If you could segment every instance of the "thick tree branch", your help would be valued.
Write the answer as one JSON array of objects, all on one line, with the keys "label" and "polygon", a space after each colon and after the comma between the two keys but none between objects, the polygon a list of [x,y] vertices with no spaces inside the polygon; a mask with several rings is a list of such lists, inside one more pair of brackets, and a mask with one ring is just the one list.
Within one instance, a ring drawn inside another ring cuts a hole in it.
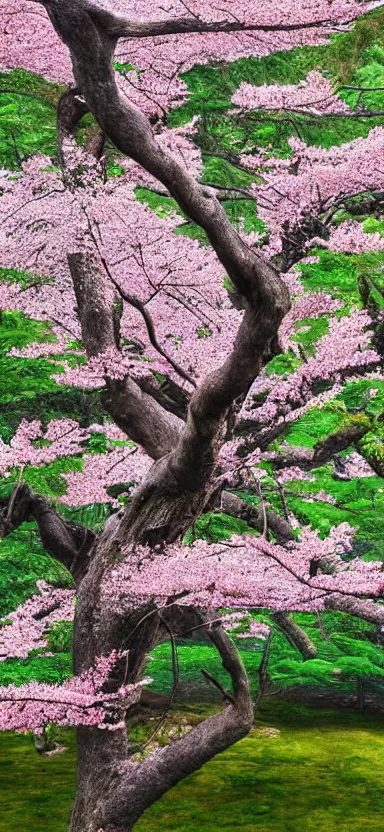
[{"label": "thick tree branch", "polygon": [[262,306],[255,312],[249,308],[245,311],[243,319],[238,331],[232,352],[222,366],[208,375],[192,396],[189,408],[186,426],[181,435],[177,446],[169,459],[169,469],[177,482],[187,479],[189,491],[198,490],[211,474],[215,455],[215,440],[228,409],[233,402],[246,391],[263,366],[272,356],[280,351],[276,335],[280,320],[272,310]]},{"label": "thick tree branch", "polygon": [[112,33],[115,17],[93,6],[84,0],[67,0],[64,6],[59,0],[42,0],[57,32],[70,50],[77,85],[89,108],[102,128],[119,150],[140,164],[166,187],[185,213],[205,230],[211,243],[237,289],[252,303],[266,304],[274,307],[277,315],[283,316],[289,308],[288,292],[276,269],[256,255],[240,237],[211,191],[195,181],[183,165],[172,154],[159,147],[148,119],[120,92],[116,82],[112,62],[117,36]]},{"label": "thick tree branch", "polygon": [[362,599],[351,596],[341,595],[337,592],[324,597],[324,604],[325,608],[335,610],[346,613],[353,616],[364,619],[372,623],[380,625],[384,625],[384,604],[378,604],[371,600],[367,599]]},{"label": "thick tree branch", "polygon": [[348,424],[316,443],[315,447],[311,449],[299,446],[293,446],[285,445],[283,452],[273,451],[265,453],[265,458],[278,469],[293,466],[299,466],[305,470],[322,465],[331,460],[334,455],[348,449],[349,447],[357,444],[370,429],[370,425],[368,421],[364,424]]},{"label": "thick tree branch", "polygon": [[120,784],[114,788],[105,806],[103,823],[108,829],[108,824],[115,825],[119,828],[131,829],[144,810],[167,791],[188,775],[197,770],[213,756],[247,735],[253,726],[253,709],[248,680],[241,660],[229,636],[220,628],[214,627],[207,632],[220,654],[223,665],[232,678],[233,702],[224,710],[205,720],[187,734],[149,757],[139,764],[126,763],[125,768],[119,767]]},{"label": "thick tree branch", "polygon": [[[147,512],[153,510],[147,496],[162,488],[172,492],[199,492],[210,477],[215,454],[215,444],[226,412],[233,400],[244,393],[267,360],[279,351],[276,334],[282,318],[290,306],[288,290],[275,267],[263,261],[240,237],[212,192],[196,182],[174,156],[159,146],[148,120],[120,92],[116,83],[112,62],[116,41],[108,29],[111,19],[98,12],[84,0],[68,0],[64,6],[56,0],[51,0],[46,5],[53,24],[61,38],[70,49],[77,86],[103,131],[121,151],[139,163],[166,187],[185,213],[203,228],[236,289],[244,298],[247,307],[231,354],[222,367],[209,375],[192,397],[186,425],[174,450],[144,485],[133,507],[136,512],[139,504],[147,503]],[[169,430],[159,443],[157,429],[155,447],[148,451],[149,438],[146,431],[144,448],[153,456],[161,456],[170,447]],[[135,408],[129,423],[130,435],[142,444],[137,435],[137,424],[133,424],[138,412]],[[106,401],[110,409],[117,393],[115,385],[112,396],[107,396]],[[108,338],[111,339],[112,327],[110,322]],[[150,420],[146,417],[143,421],[146,428]]]},{"label": "thick tree branch", "polygon": [[[83,7],[87,9],[89,16],[96,24],[101,26],[112,38],[136,38],[159,37],[170,35],[201,33],[264,32],[294,31],[324,27],[338,28],[331,19],[326,19],[308,22],[293,22],[269,24],[257,23],[245,23],[235,18],[230,20],[212,21],[205,21],[197,16],[153,21],[132,20],[122,15],[112,13],[100,8],[87,0],[83,0]],[[49,8],[51,0],[31,0]],[[343,21],[343,25],[352,22],[353,17]]]},{"label": "thick tree branch", "polygon": [[283,611],[273,613],[272,617],[275,623],[292,646],[300,652],[304,660],[314,659],[317,655],[317,649],[306,633],[293,620],[288,613]]},{"label": "thick tree branch", "polygon": [[55,559],[62,563],[72,575],[76,583],[80,582],[87,570],[89,561],[89,555],[96,538],[96,536],[92,530],[80,524],[65,521],[51,505],[47,499],[34,493],[27,484],[23,483],[17,486],[9,500],[3,502],[3,507],[0,511],[0,538],[8,535],[24,522],[34,519],[37,521],[41,542],[47,552]]},{"label": "thick tree branch", "polygon": [[[82,251],[68,253],[68,262],[77,301],[83,341],[88,357],[96,356],[114,348],[120,350],[119,315],[114,303],[113,291],[108,284],[106,262],[96,253]],[[174,414],[165,410],[159,402],[127,376],[121,381],[106,378],[106,390],[103,397],[106,408],[119,427],[142,446],[150,456],[156,459],[169,451],[175,445],[182,423]],[[63,171],[70,170],[80,151],[74,136],[74,131],[79,120],[90,109],[76,89],[72,89],[62,95],[58,104],[57,119],[59,156]],[[98,159],[102,151],[103,137],[97,136],[83,154],[85,160],[93,154]],[[71,186],[70,174],[67,182]]]},{"label": "thick tree branch", "polygon": [[[234,517],[245,520],[250,526],[257,529],[258,531],[263,532],[263,513],[260,508],[247,502],[231,492],[227,491],[223,491],[221,495],[221,510]],[[287,541],[295,539],[292,529],[287,520],[272,509],[267,509],[266,514],[268,527],[272,532],[279,543],[284,545]]]},{"label": "thick tree branch", "polygon": [[57,135],[59,158],[59,163],[64,170],[70,162],[71,156],[78,148],[74,135],[74,131],[78,123],[84,115],[89,112],[88,108],[84,100],[76,89],[70,89],[62,95],[58,103],[57,110]]}]

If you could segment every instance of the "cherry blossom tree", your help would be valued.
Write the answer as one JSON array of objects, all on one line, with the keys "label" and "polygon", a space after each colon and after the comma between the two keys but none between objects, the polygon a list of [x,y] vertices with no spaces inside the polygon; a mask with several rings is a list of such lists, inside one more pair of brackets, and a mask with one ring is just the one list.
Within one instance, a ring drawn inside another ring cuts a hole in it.
[{"label": "cherry blossom tree", "polygon": [[[227,632],[237,619],[218,621],[218,608],[234,609],[239,616],[260,605],[274,611],[276,623],[307,660],[315,655],[312,645],[289,616],[289,611],[337,609],[383,624],[381,564],[346,557],[353,551],[353,527],[339,523],[324,539],[309,528],[295,529],[293,519],[268,507],[262,494],[263,462],[271,464],[281,491],[289,480],[309,478],[312,467],[357,444],[369,430],[365,422],[342,427],[311,449],[269,450],[282,425],[340,390],[348,377],[370,372],[380,377],[380,356],[372,342],[372,317],[360,308],[343,318],[341,302],[322,291],[304,294],[291,264],[304,257],[326,216],[345,197],[382,187],[382,173],[371,161],[381,152],[384,130],[376,127],[367,139],[327,151],[293,140],[290,162],[243,154],[242,166],[263,172],[264,182],[249,189],[272,235],[267,245],[233,227],[218,197],[219,189],[200,183],[201,155],[193,139],[197,124],[176,131],[167,127],[166,110],[184,101],[188,92],[179,74],[197,63],[264,54],[305,44],[317,45],[376,5],[347,0],[309,2],[303,7],[271,0],[259,10],[245,0],[158,4],[148,12],[148,4],[81,0],[0,0],[3,68],[23,67],[70,86],[60,97],[57,114],[59,170],[41,155],[25,161],[20,175],[1,177],[0,258],[2,267],[34,271],[35,285],[2,284],[1,307],[50,324],[52,339],[12,353],[32,357],[64,355],[67,364],[55,373],[57,382],[102,390],[109,453],[99,457],[88,453],[82,472],[66,474],[68,488],[60,502],[75,506],[115,500],[111,488],[123,482],[127,505],[111,515],[100,534],[67,520],[43,497],[21,481],[1,505],[0,524],[3,537],[34,518],[45,550],[68,568],[75,582],[74,677],[60,687],[34,684],[0,689],[1,727],[36,731],[50,721],[78,726],[78,785],[70,832],[128,832],[147,808],[177,782],[249,732],[253,723],[253,703],[244,666]],[[227,706],[173,743],[139,762],[130,759],[126,717],[141,693],[148,654],[160,641],[189,633],[203,627],[231,678],[232,693],[220,688]],[[0,470],[4,476],[27,465],[44,465],[59,457],[77,455],[98,427],[84,428],[70,420],[21,422],[10,444],[0,444]],[[244,109],[289,107],[320,115],[348,113],[348,107],[319,73],[311,73],[299,87],[252,90],[242,85],[232,103]],[[43,646],[48,623],[68,617],[73,598],[55,590],[46,608],[44,585],[38,595],[13,614],[2,635],[5,655],[11,655],[10,638],[34,618],[29,642],[17,650]],[[293,350],[297,323],[332,314],[328,332],[288,379],[274,378],[263,369],[288,346]],[[259,532],[212,545],[198,539],[187,547],[183,537],[205,511],[218,503]],[[172,197],[178,210],[204,230],[209,246],[174,233],[181,220],[176,210],[162,219],[136,198],[138,183]],[[365,242],[350,224],[325,237],[333,250],[366,250]],[[124,156],[121,177],[107,178],[105,140]],[[242,482],[259,496],[259,507],[248,508],[231,490]],[[293,222],[296,253],[279,267],[277,258]],[[90,112],[96,125],[85,147],[77,138],[78,124]],[[333,389],[315,397],[317,381],[326,380]],[[302,240],[303,218],[313,224]],[[259,394],[264,399],[255,413],[251,406]],[[383,247],[377,237],[366,246]],[[126,68],[116,74],[113,61]]]}]

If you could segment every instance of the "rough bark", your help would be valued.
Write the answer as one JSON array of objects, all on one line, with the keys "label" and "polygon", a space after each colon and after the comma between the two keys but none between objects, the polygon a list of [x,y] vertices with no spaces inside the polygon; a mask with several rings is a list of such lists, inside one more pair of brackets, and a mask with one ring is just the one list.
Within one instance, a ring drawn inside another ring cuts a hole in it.
[{"label": "rough bark", "polygon": [[283,452],[273,451],[267,452],[265,457],[270,462],[278,469],[293,466],[298,466],[305,470],[322,465],[329,461],[337,454],[347,449],[352,446],[358,447],[358,443],[370,429],[370,425],[368,421],[364,424],[349,424],[332,433],[324,439],[317,442],[313,449],[308,448],[285,445]]},{"label": "rough bark", "polygon": [[[74,145],[74,128],[86,110],[93,114],[103,134],[87,150],[99,159],[104,136],[161,182],[188,217],[204,229],[212,246],[230,278],[245,311],[232,351],[222,366],[207,376],[191,397],[185,423],[128,377],[118,382],[107,378],[104,404],[118,425],[156,461],[145,481],[136,492],[123,517],[113,514],[97,538],[87,536],[86,558],[80,558],[75,574],[78,586],[74,635],[74,673],[79,674],[93,666],[97,657],[123,648],[128,649],[128,662],[118,664],[109,685],[117,687],[124,681],[133,682],[142,677],[147,655],[162,636],[162,622],[154,605],[140,606],[137,601],[125,612],[106,606],[102,596],[102,586],[124,550],[124,558],[135,560],[136,543],[158,544],[172,542],[185,532],[202,509],[227,413],[233,402],[245,393],[264,364],[279,351],[277,330],[290,305],[288,291],[275,267],[263,261],[240,237],[211,189],[196,182],[174,156],[160,148],[149,122],[118,90],[113,69],[114,51],[118,37],[143,37],[194,31],[232,31],[249,28],[236,22],[204,23],[195,19],[151,23],[133,22],[100,9],[86,0],[33,0],[46,8],[56,32],[70,50],[77,87],[62,98],[58,112],[60,157],[64,170]],[[69,832],[130,832],[145,809],[183,778],[248,733],[253,724],[253,707],[244,667],[228,635],[214,625],[206,630],[232,680],[231,703],[175,742],[137,764],[129,760],[129,737],[122,713],[117,731],[83,727],[78,729],[77,793]],[[84,345],[89,356],[97,356],[111,347],[119,349],[118,317],[112,296],[106,292],[105,267],[96,245],[93,251],[68,251],[68,260],[76,294]],[[42,498],[35,498],[33,508],[45,547],[73,571],[81,541]],[[192,616],[208,624],[201,611],[167,610],[167,627],[179,633],[190,628]],[[294,24],[248,27],[264,30],[300,28]],[[6,530],[11,518],[3,516]],[[277,523],[270,511],[268,521]]]},{"label": "rough bark", "polygon": [[16,488],[10,499],[4,501],[2,510],[0,512],[0,539],[8,535],[26,521],[36,520],[42,544],[49,554],[64,565],[72,575],[76,583],[79,583],[87,570],[89,555],[96,537],[92,530],[83,525],[65,521],[51,505],[47,499],[35,493],[24,483]]},{"label": "rough bark", "polygon": [[331,609],[346,613],[353,616],[361,618],[375,624],[384,625],[384,605],[376,603],[369,599],[362,599],[351,596],[341,595],[338,593],[334,593],[324,598],[324,604],[327,609]]}]

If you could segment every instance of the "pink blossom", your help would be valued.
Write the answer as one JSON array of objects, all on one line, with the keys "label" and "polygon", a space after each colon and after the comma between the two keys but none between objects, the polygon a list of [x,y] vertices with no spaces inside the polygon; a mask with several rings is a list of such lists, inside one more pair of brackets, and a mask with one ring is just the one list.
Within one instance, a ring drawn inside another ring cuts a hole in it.
[{"label": "pink blossom", "polygon": [[6,621],[0,628],[0,662],[10,657],[21,658],[26,658],[31,651],[39,649],[44,650],[47,646],[47,634],[53,623],[60,621],[72,621],[74,613],[74,590],[56,588],[49,586],[44,580],[38,580],[37,585],[39,592],[17,607],[15,611],[7,615]]},{"label": "pink blossom", "polygon": [[310,113],[315,115],[332,114],[341,114],[350,112],[350,107],[341,100],[338,96],[333,93],[331,82],[319,72],[314,70],[308,73],[306,79],[296,84],[282,86],[275,84],[256,86],[243,82],[232,97],[232,103],[243,110],[254,110],[258,109],[271,110],[290,110]]},{"label": "pink blossom", "polygon": [[[143,547],[125,551],[125,560],[109,572],[102,585],[102,594],[105,604],[122,609],[130,608],[135,599],[152,599],[161,607],[173,597],[179,598],[178,604],[193,603],[203,606],[245,608],[257,607],[288,610],[322,609],[325,593],[332,591],[373,598],[380,593],[383,581],[380,563],[370,563],[366,570],[365,564],[357,559],[348,564],[341,559],[340,554],[349,552],[354,531],[347,523],[333,529],[327,539],[321,540],[316,532],[307,528],[301,530],[300,540],[283,547],[264,538],[250,535],[234,537],[223,543],[211,544],[199,539],[189,548],[187,558],[185,547],[175,544],[160,554]],[[312,559],[332,556],[336,567],[335,574],[310,577],[310,563]]]},{"label": "pink blossom", "polygon": [[121,719],[125,711],[140,698],[142,685],[152,682],[150,678],[145,678],[139,683],[121,686],[115,693],[105,693],[102,689],[121,654],[114,651],[108,656],[98,658],[94,667],[79,676],[75,676],[67,680],[61,685],[52,685],[33,682],[19,686],[11,685],[0,688],[0,730],[12,730],[22,732],[37,731],[51,722],[61,726],[69,726],[84,725],[115,730],[122,726]]}]

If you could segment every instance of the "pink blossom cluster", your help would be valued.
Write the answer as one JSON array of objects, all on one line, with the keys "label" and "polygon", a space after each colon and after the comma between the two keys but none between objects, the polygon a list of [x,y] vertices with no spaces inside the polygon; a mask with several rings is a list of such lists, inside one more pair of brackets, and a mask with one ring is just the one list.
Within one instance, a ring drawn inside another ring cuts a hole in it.
[{"label": "pink blossom cluster", "polygon": [[[123,291],[134,296],[144,304],[151,317],[161,349],[189,374],[199,377],[209,368],[219,367],[233,341],[242,315],[233,308],[224,286],[224,273],[212,250],[185,236],[175,235],[174,231],[181,219],[173,212],[162,219],[135,198],[129,163],[124,175],[99,184],[97,190],[77,188],[75,192],[64,186],[59,173],[45,169],[50,166],[44,157],[36,157],[24,164],[23,175],[14,181],[6,199],[0,203],[0,266],[23,269],[53,278],[53,283],[33,286],[25,292],[17,286],[3,283],[0,288],[0,301],[4,309],[21,311],[36,319],[50,321],[76,339],[80,334],[75,298],[67,261],[67,252],[90,250],[95,253],[95,238],[111,274]],[[123,338],[141,343],[145,357],[151,361],[150,368],[178,378],[172,366],[150,343],[146,324],[140,312],[125,302],[121,326]],[[54,376],[58,383],[85,386],[101,386],[105,368],[95,358],[90,364],[67,368],[65,373]],[[124,360],[118,355],[108,357],[108,372],[118,378],[128,370],[140,375],[146,372],[145,362],[134,360],[125,353],[125,371],[119,367]],[[105,293],[113,295],[117,292],[105,274]],[[56,352],[56,347],[47,345],[46,356]],[[43,348],[31,345],[28,350],[43,353]],[[194,165],[194,150],[188,160],[188,166]],[[180,152],[187,159],[184,145]]]},{"label": "pink blossom cluster", "polygon": [[[226,631],[233,632],[236,638],[254,638],[265,639],[270,633],[270,626],[253,618],[250,614],[243,610],[242,612],[237,611],[226,614],[221,617],[220,622]],[[239,627],[244,628],[246,625],[247,629],[241,632],[237,632]]]},{"label": "pink blossom cluster", "polygon": [[[253,535],[235,536],[226,542],[211,544],[204,540],[196,541],[188,550],[188,557],[184,546],[176,543],[160,553],[141,547],[126,551],[124,561],[109,572],[102,585],[102,596],[105,603],[123,609],[130,608],[134,599],[144,601],[151,597],[160,607],[175,597],[178,604],[191,603],[206,607],[249,608],[259,607],[286,610],[299,610],[322,609],[325,593],[334,592],[374,598],[381,594],[383,583],[381,565],[376,562],[365,563],[356,558],[350,563],[345,563],[339,555],[351,551],[351,541],[354,531],[347,523],[333,529],[327,539],[321,540],[317,532],[307,528],[301,530],[300,539],[284,547]],[[334,574],[310,577],[310,564],[313,558],[320,559],[331,555],[336,568]]]},{"label": "pink blossom cluster", "polygon": [[344,461],[346,474],[350,479],[371,477],[373,473],[372,469],[365,459],[357,452],[353,451]]},{"label": "pink blossom cluster", "polygon": [[[9,445],[0,440],[0,474],[4,475],[12,468],[18,467],[46,465],[61,457],[73,456],[84,452],[83,444],[90,435],[88,430],[81,428],[76,421],[69,419],[51,420],[44,433],[39,419],[29,422],[23,419],[20,423]],[[43,438],[48,444],[38,448],[34,443]]]},{"label": "pink blossom cluster", "polygon": [[141,481],[151,467],[152,461],[139,447],[117,447],[103,454],[88,454],[84,456],[82,472],[71,471],[62,475],[67,485],[66,493],[60,498],[60,503],[71,506],[80,506],[98,503],[113,503],[117,502],[106,492],[107,488],[116,484],[125,483],[130,484],[129,491],[133,490],[134,485]]},{"label": "pink blossom cluster", "polygon": [[[184,102],[186,97],[186,88],[177,75],[197,64],[205,64],[211,61],[232,61],[242,57],[260,56],[306,44],[315,45],[325,42],[331,32],[365,12],[372,4],[361,4],[353,0],[320,0],[319,4],[311,0],[298,6],[289,1],[269,0],[259,10],[251,0],[225,0],[219,6],[215,0],[194,0],[186,4],[181,0],[168,0],[164,3],[158,1],[149,8],[143,0],[118,4],[114,1],[110,5],[114,12],[118,9],[130,17],[145,20],[177,18],[207,21],[233,21],[256,27],[256,31],[217,32],[175,35],[123,41],[118,45],[118,59],[127,61],[144,71],[130,80],[137,97],[134,102],[146,112],[160,111]],[[297,24],[298,29],[257,31],[257,24],[272,27]],[[132,99],[132,88],[126,92]]]},{"label": "pink blossom cluster", "polygon": [[[23,468],[27,466],[44,466],[59,458],[83,455],[82,471],[71,471],[61,474],[67,485],[66,493],[59,498],[59,502],[71,506],[81,506],[96,503],[116,502],[105,490],[110,486],[122,483],[131,483],[131,488],[145,476],[152,463],[149,457],[138,447],[127,441],[126,436],[113,423],[95,424],[85,429],[72,419],[51,420],[43,432],[40,420],[29,421],[21,421],[9,445],[0,440],[0,476],[9,477],[13,468]],[[87,452],[84,446],[93,433],[105,433],[107,440],[107,452],[102,454]],[[48,443],[36,448],[36,442],[42,439]]]},{"label": "pink blossom cluster", "polygon": [[[327,149],[316,146],[308,146],[302,141],[294,136],[288,140],[293,153],[291,159],[265,159],[264,185],[253,184],[252,190],[258,205],[258,214],[266,223],[272,234],[268,244],[263,251],[265,255],[271,256],[281,250],[283,224],[288,222],[291,229],[302,224],[305,214],[316,217],[325,216],[327,211],[344,198],[372,190],[382,190],[384,186],[384,169],[377,160],[382,158],[384,147],[384,127],[374,127],[365,138],[359,138],[347,143]],[[366,242],[369,248],[371,244],[367,235]],[[359,238],[361,246],[362,240],[360,232]],[[354,226],[355,233],[359,234]]]},{"label": "pink blossom cluster", "polygon": [[330,229],[330,236],[328,240],[318,239],[314,238],[311,244],[319,244],[336,252],[353,253],[359,254],[365,252],[370,252],[384,250],[384,237],[379,232],[365,233],[361,223],[350,219],[349,221],[341,223]]},{"label": "pink blossom cluster", "polygon": [[223,444],[220,449],[218,457],[218,463],[222,472],[221,479],[228,481],[232,481],[236,474],[241,471],[244,476],[244,469],[257,465],[261,461],[262,457],[260,449],[256,448],[255,450],[244,455],[244,444],[242,439],[239,438],[229,441]]},{"label": "pink blossom cluster", "polygon": [[[63,332],[58,326],[53,325],[51,331],[55,337],[55,341],[32,342],[23,348],[13,347],[6,356],[15,357],[37,358],[63,355],[68,349],[68,339]],[[17,306],[17,301],[11,303],[9,297],[8,304],[16,311],[13,307]]]},{"label": "pink blossom cluster", "polygon": [[39,592],[18,606],[16,610],[8,614],[5,621],[0,626],[0,662],[10,658],[26,658],[32,650],[45,650],[47,646],[47,634],[53,623],[60,621],[72,621],[74,613],[74,590],[56,588],[49,585],[44,580],[38,580],[37,585]]},{"label": "pink blossom cluster", "polygon": [[[315,481],[315,477],[303,471],[296,466],[284,468],[277,472],[276,479],[279,484],[284,485],[289,482],[293,480],[298,480]],[[268,458],[267,454],[265,458]]]},{"label": "pink blossom cluster", "polygon": [[150,375],[150,367],[160,372],[166,372],[168,367],[167,363],[163,357],[159,357],[149,364],[145,361],[133,358],[126,354],[121,353],[117,348],[111,347],[104,352],[89,358],[87,363],[74,366],[64,360],[62,364],[64,368],[63,372],[52,372],[52,378],[59,384],[66,386],[74,386],[89,389],[98,389],[104,386],[106,378],[117,380],[122,380],[128,376],[132,378],[140,378]]},{"label": "pink blossom cluster", "polygon": [[[318,381],[332,381],[336,383],[357,371],[361,371],[380,362],[380,357],[376,351],[369,348],[372,333],[368,328],[371,322],[368,314],[363,310],[353,310],[349,317],[331,318],[329,324],[329,332],[321,338],[317,345],[316,355],[307,359],[297,370],[286,378],[260,375],[251,387],[243,409],[243,418],[255,420],[260,423],[269,422],[282,416],[286,418],[293,411],[300,410],[309,403],[313,405],[313,386]],[[265,402],[259,407],[254,407],[253,395],[266,392]],[[336,394],[335,387],[330,398]]]},{"label": "pink blossom cluster", "polygon": [[[242,314],[233,308],[224,285],[224,272],[210,248],[175,232],[181,219],[173,210],[161,217],[137,200],[134,186],[158,187],[153,178],[131,161],[122,162],[123,175],[103,182],[97,163],[84,164],[84,153],[66,148],[69,166],[64,177],[51,167],[51,160],[39,156],[27,161],[17,179],[0,173],[0,266],[24,269],[52,280],[25,288],[4,283],[0,287],[0,306],[52,324],[56,341],[11,351],[10,355],[36,357],[66,353],[69,339],[81,334],[66,254],[86,250],[98,257],[104,275],[103,294],[112,304],[117,290],[108,277],[109,273],[126,294],[133,294],[150,314],[162,354],[152,344],[141,311],[125,302],[121,324],[123,340],[141,345],[142,355],[135,359],[125,343],[122,354],[113,349],[74,368],[69,362],[57,382],[85,387],[101,387],[106,376],[116,379],[159,371],[181,381],[164,352],[197,379],[224,361],[234,340]],[[322,609],[327,593],[334,592],[377,598],[383,590],[383,578],[378,563],[344,562],[343,555],[352,552],[353,528],[342,523],[324,541],[311,529],[301,529],[300,539],[284,547],[260,537],[247,535],[212,545],[201,539],[188,548],[178,543],[160,552],[143,547],[124,551],[124,561],[112,567],[102,584],[102,599],[115,610],[152,599],[161,606],[175,598],[180,603],[236,609],[222,618],[225,627],[235,631],[246,619],[248,630],[237,637],[267,637],[270,628],[249,616],[248,609],[259,606],[288,610]],[[156,0],[151,6],[141,0],[99,0],[100,5],[139,20],[176,18],[243,23],[248,30],[128,39],[118,44],[119,88],[147,114],[160,114],[188,99],[187,86],[178,75],[195,64],[265,54],[299,45],[320,43],[373,5],[351,0],[308,0],[301,4],[268,0],[260,7],[246,0],[194,0]],[[259,214],[272,233],[262,252],[266,258],[280,252],[283,224],[300,225],[305,216],[322,216],[346,196],[383,187],[384,128],[376,127],[367,138],[326,150],[291,139],[292,159],[280,160],[242,154],[241,163],[264,176],[264,183],[253,187]],[[124,437],[116,427],[94,425],[86,430],[70,419],[51,421],[44,433],[39,422],[21,422],[9,446],[0,440],[0,475],[27,465],[45,465],[60,457],[84,453],[84,444],[93,432],[104,431],[109,441],[106,454],[85,453],[82,470],[63,473],[68,488],[60,502],[73,506],[113,502],[106,489],[123,482],[128,491],[147,474],[152,461],[134,445],[117,445]],[[251,389],[241,415],[263,425],[299,417],[309,406],[320,405],[342,388],[346,376],[377,364],[380,356],[370,347],[369,316],[356,310],[348,318],[333,318],[313,357],[309,358],[286,380],[262,374]],[[33,684],[0,688],[0,729],[37,730],[51,720],[61,725],[83,724],[109,728],[119,727],[125,709],[140,697],[140,685],[124,686],[112,694],[102,690],[119,656],[115,653],[98,659],[95,667],[59,686]],[[42,6],[23,0],[0,0],[0,64],[5,68],[21,66],[60,82],[73,81],[68,53],[55,34]],[[53,622],[72,619],[74,600],[71,590],[53,589],[39,581],[39,593],[15,610],[0,630],[0,661],[9,656],[26,657],[31,650],[47,647],[47,631]],[[241,85],[232,102],[243,109],[292,109],[313,115],[348,114],[349,107],[332,93],[331,83],[316,70],[298,85]],[[280,331],[282,341],[296,347],[292,339],[299,321],[339,311],[341,303],[322,293],[303,293],[297,274],[284,277],[297,298]],[[195,123],[173,131],[160,124],[154,129],[159,147],[174,154],[197,178],[201,172],[201,153],[194,143]],[[331,230],[329,241],[319,241],[336,251],[363,251],[384,248],[380,234],[366,235],[359,224],[351,221]],[[262,469],[249,470],[263,458],[258,448],[244,459],[239,457],[240,441],[224,444],[219,460],[224,480],[245,469],[251,482],[266,475]],[[332,573],[309,577],[312,559],[332,558]],[[276,479],[283,485],[295,479],[314,480],[294,466],[283,470]],[[346,463],[358,476],[372,474],[361,458],[351,457]],[[315,398],[312,390],[318,380],[334,382],[332,390]],[[263,391],[266,397],[260,408],[252,408],[252,395]],[[245,236],[250,245],[261,243],[257,233]],[[309,498],[334,502],[324,491]],[[38,448],[40,439],[50,443]],[[124,70],[125,63],[138,69]]]},{"label": "pink blossom cluster", "polygon": [[152,682],[150,678],[145,678],[139,683],[121,686],[115,693],[104,693],[103,688],[121,655],[114,651],[108,656],[103,656],[98,658],[94,667],[86,671],[81,675],[70,678],[61,685],[53,685],[34,682],[19,686],[11,685],[0,688],[0,730],[12,730],[24,733],[31,731],[38,732],[44,726],[52,722],[60,726],[75,726],[79,725],[94,726],[114,731],[124,725],[122,719],[125,711],[140,698],[142,685]]},{"label": "pink blossom cluster", "polygon": [[350,112],[350,108],[338,95],[334,94],[330,80],[326,78],[316,69],[308,73],[306,79],[296,84],[287,85],[267,84],[256,86],[243,81],[231,100],[233,104],[245,111],[261,109],[266,110],[287,110],[305,112],[315,115],[334,114],[342,114]]}]

